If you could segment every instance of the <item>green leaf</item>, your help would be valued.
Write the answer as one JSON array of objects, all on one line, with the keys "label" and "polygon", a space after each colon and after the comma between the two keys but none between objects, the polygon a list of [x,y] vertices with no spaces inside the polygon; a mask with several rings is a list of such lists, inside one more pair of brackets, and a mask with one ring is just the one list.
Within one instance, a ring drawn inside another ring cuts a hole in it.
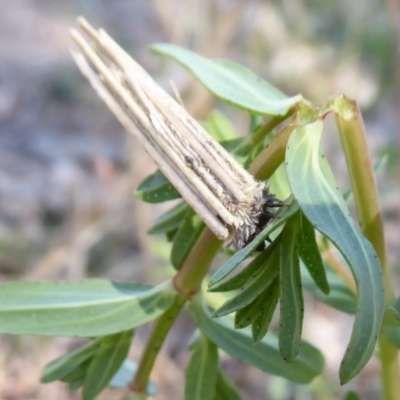
[{"label": "green leaf", "polygon": [[[265,260],[264,255],[265,254],[261,253],[251,261],[248,266],[244,268],[237,274],[220,283],[215,285],[208,289],[209,292],[224,292],[236,290],[241,288],[250,278],[252,276],[259,273],[260,269],[263,267]],[[264,251],[268,250],[270,246],[269,247]]]},{"label": "green leaf", "polygon": [[350,391],[348,392],[347,392],[344,398],[344,400],[361,400],[361,398],[358,394],[358,393],[354,391]]},{"label": "green leaf", "polygon": [[0,332],[10,334],[29,334],[63,336],[76,336],[85,337],[102,336],[135,328],[153,320],[162,314],[172,303],[174,296],[173,288],[170,281],[165,282],[153,288],[141,285],[129,283],[119,283],[96,279],[77,282],[18,282],[0,285]]},{"label": "green leaf", "polygon": [[216,384],[215,392],[215,396],[213,400],[241,400],[241,397],[237,389],[227,378],[220,368],[218,370]]},{"label": "green leaf", "polygon": [[298,253],[314,281],[323,293],[328,294],[330,289],[328,283],[324,266],[320,252],[316,241],[314,228],[302,212],[301,217],[300,228],[297,239]]},{"label": "green leaf", "polygon": [[357,300],[356,296],[349,287],[345,283],[340,276],[327,265],[326,267],[327,279],[329,283],[330,289],[329,295],[324,294],[315,284],[314,280],[310,276],[303,263],[301,270],[303,287],[313,295],[318,300],[340,311],[350,314],[355,314],[357,306]]},{"label": "green leaf", "polygon": [[[253,322],[264,314],[269,305],[268,303],[271,297],[271,288],[278,279],[279,278],[275,278],[272,283],[270,283],[264,291],[248,305],[236,311],[234,320],[236,329],[241,329],[253,324]],[[279,263],[279,260],[276,261]]]},{"label": "green leaf", "polygon": [[284,202],[284,206],[280,208],[275,219],[267,225],[259,235],[251,242],[247,246],[236,252],[234,256],[229,259],[211,278],[208,285],[209,289],[213,288],[216,284],[222,280],[235,269],[259,247],[272,232],[285,223],[287,219],[291,217],[298,209],[297,205],[291,197]]},{"label": "green leaf", "polygon": [[253,322],[259,314],[259,301],[261,297],[262,296],[260,296],[247,306],[243,308],[236,311],[234,319],[234,325],[235,329],[242,329],[247,327],[253,323]]},{"label": "green leaf", "polygon": [[181,224],[189,208],[188,204],[186,202],[182,202],[177,205],[156,219],[155,223],[148,232],[150,234],[157,234],[170,232],[176,230]]},{"label": "green leaf", "polygon": [[178,230],[179,229],[175,229],[175,230],[168,231],[165,233],[167,242],[171,243],[173,240]]},{"label": "green leaf", "polygon": [[91,359],[89,359],[80,364],[73,370],[62,378],[61,381],[72,385],[77,388],[72,390],[76,390],[82,386],[85,376],[89,367],[90,367]]},{"label": "green leaf", "polygon": [[233,357],[270,374],[281,376],[294,382],[301,383],[308,383],[322,371],[324,362],[322,354],[314,347],[304,341],[299,354],[292,364],[287,364],[282,358],[277,348],[278,342],[277,338],[271,334],[267,334],[262,341],[254,344],[250,330],[246,328],[242,330],[238,331],[233,328],[231,318],[221,318],[215,319],[211,318],[208,312],[204,310],[201,304],[196,300],[191,303],[190,308],[191,314],[196,324],[202,332],[220,348]]},{"label": "green leaf", "polygon": [[201,234],[205,226],[204,222],[200,218],[192,209],[189,209],[177,232],[174,236],[173,243],[171,251],[171,262],[175,269],[179,270],[182,265],[196,242]]},{"label": "green leaf", "polygon": [[219,111],[213,110],[208,116],[207,120],[202,124],[209,134],[218,142],[229,141],[233,139],[244,139],[238,137],[238,133],[236,131],[234,127],[226,116]]},{"label": "green leaf", "polygon": [[319,144],[323,123],[319,120],[302,128],[296,129],[292,134],[287,145],[286,158],[288,177],[294,195],[300,207],[313,226],[331,240],[343,255],[349,265],[357,286],[358,296],[358,306],[351,338],[342,362],[340,370],[340,378],[342,383],[346,383],[361,371],[372,355],[378,335],[384,311],[384,291],[382,275],[378,258],[372,246],[362,234],[350,216],[344,200],[335,184],[333,175],[324,157],[320,151]]},{"label": "green leaf", "polygon": [[244,268],[240,272],[221,283],[215,285],[208,290],[211,292],[221,292],[230,291],[242,288],[245,283],[249,281],[252,277],[256,278],[265,264],[267,259],[272,253],[279,243],[280,238],[278,235],[270,245],[259,254]]},{"label": "green leaf", "polygon": [[218,98],[232,105],[245,110],[253,114],[274,116],[279,115],[284,115],[299,102],[304,100],[300,94],[290,98],[248,69],[238,64],[229,61],[221,60],[213,60],[207,59],[195,53],[171,44],[158,44],[151,47],[152,51],[156,53],[172,59],[194,74],[199,81]]},{"label": "green leaf", "polygon": [[263,265],[257,272],[253,274],[243,286],[239,293],[234,297],[225,302],[213,315],[215,317],[219,317],[225,315],[242,308],[252,303],[273,281],[278,274],[279,266],[279,252],[275,248],[271,255],[265,256]]},{"label": "green leaf", "polygon": [[282,239],[280,243],[280,319],[279,346],[282,357],[286,362],[291,363],[296,357],[300,349],[302,328],[304,312],[304,304],[302,291],[299,261],[297,251],[297,236],[299,228],[299,212],[295,216],[288,220],[282,233]]},{"label": "green leaf", "polygon": [[71,382],[68,386],[69,393],[70,392],[74,392],[78,390],[82,387],[83,383],[83,379],[79,380],[77,380],[73,382]]},{"label": "green leaf", "polygon": [[217,378],[218,364],[218,350],[214,343],[209,340],[206,336],[201,335],[194,343],[191,347],[192,349],[192,355],[186,370],[185,389],[185,400],[214,400],[215,387]]},{"label": "green leaf", "polygon": [[85,377],[83,385],[83,400],[92,400],[107,386],[126,358],[130,347],[133,335],[133,330],[128,331],[106,336],[101,339],[100,346],[93,357]]},{"label": "green leaf", "polygon": [[[126,359],[115,374],[109,383],[110,387],[122,389],[123,388],[127,388],[132,380],[134,379],[137,369],[137,364],[130,359]],[[157,396],[157,387],[154,382],[150,381],[147,386],[146,394],[149,396]]]},{"label": "green leaf", "polygon": [[95,353],[100,345],[100,338],[99,338],[85,345],[54,360],[45,366],[42,372],[41,379],[41,383],[47,383],[52,382],[58,380],[62,380],[69,374],[73,371],[80,365],[91,358]]},{"label": "green leaf", "polygon": [[133,194],[136,198],[145,202],[154,204],[176,199],[182,197],[179,193],[171,183],[167,179],[159,169],[156,172],[150,175],[141,182]]},{"label": "green leaf", "polygon": [[280,293],[280,285],[279,280],[277,277],[275,280],[266,290],[260,297],[262,303],[260,306],[260,312],[253,322],[252,325],[252,335],[255,342],[262,340],[267,333],[275,310],[279,299]]}]

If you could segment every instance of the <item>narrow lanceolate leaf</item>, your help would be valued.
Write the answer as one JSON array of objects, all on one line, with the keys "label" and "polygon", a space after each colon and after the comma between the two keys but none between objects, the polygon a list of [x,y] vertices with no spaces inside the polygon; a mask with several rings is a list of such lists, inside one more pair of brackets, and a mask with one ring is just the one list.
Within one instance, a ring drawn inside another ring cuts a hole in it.
[{"label": "narrow lanceolate leaf", "polygon": [[294,195],[301,209],[313,226],[331,240],[343,255],[349,265],[357,286],[358,296],[358,306],[350,342],[345,353],[340,370],[340,378],[342,383],[346,383],[361,371],[373,353],[381,323],[384,310],[384,290],[382,276],[378,258],[372,246],[361,233],[355,222],[351,218],[342,196],[336,187],[333,175],[319,147],[322,125],[322,121],[318,121],[304,127],[296,129],[292,134],[289,140],[286,153],[286,162],[289,181]]},{"label": "narrow lanceolate leaf", "polygon": [[228,279],[213,286],[207,291],[212,292],[222,292],[231,291],[239,289],[253,276],[259,273],[263,266],[265,262],[265,253],[270,252],[269,250],[271,246],[268,246],[263,252],[258,255],[244,268],[240,272],[235,275],[228,278]]},{"label": "narrow lanceolate leaf", "polygon": [[214,400],[241,400],[241,397],[237,389],[228,379],[223,372],[219,369],[218,371],[216,385],[215,395]]},{"label": "narrow lanceolate leaf", "polygon": [[83,381],[83,379],[79,380],[76,380],[68,385],[68,391],[72,393],[78,390],[82,387]]},{"label": "narrow lanceolate leaf", "polygon": [[[236,329],[241,329],[253,324],[254,321],[264,316],[264,315],[268,309],[275,282],[279,280],[277,276],[259,296],[248,305],[236,311],[234,320]],[[279,260],[278,259],[277,266],[278,267]]]},{"label": "narrow lanceolate leaf", "polygon": [[237,295],[231,299],[227,301],[214,313],[214,317],[217,317],[225,315],[242,308],[252,303],[273,281],[278,274],[279,268],[279,253],[276,248],[269,257],[265,259],[263,267],[247,281]]},{"label": "narrow lanceolate leaf", "polygon": [[174,294],[170,281],[166,282],[154,288],[137,284],[112,282],[103,280],[86,280],[78,282],[16,282],[0,286],[0,332],[10,334],[27,334],[89,337],[106,335],[131,329],[144,324],[158,317],[172,304]]},{"label": "narrow lanceolate leaf", "polygon": [[62,382],[69,383],[69,387],[70,387],[74,388],[69,390],[75,390],[79,389],[82,385],[88,369],[90,367],[91,359],[88,359],[79,365],[67,375],[60,379]]},{"label": "narrow lanceolate leaf", "polygon": [[170,232],[176,230],[181,224],[189,208],[188,203],[182,202],[177,205],[168,211],[157,218],[153,226],[149,229],[148,234],[157,234]]},{"label": "narrow lanceolate leaf", "polygon": [[202,332],[220,348],[233,357],[270,374],[277,375],[298,383],[307,383],[321,373],[324,362],[322,354],[314,347],[307,343],[303,342],[298,356],[292,364],[287,364],[282,358],[277,348],[278,344],[277,338],[271,334],[267,334],[261,342],[254,343],[250,330],[248,328],[238,331],[233,328],[231,318],[223,318],[213,319],[203,308],[197,301],[192,301],[190,308],[191,313],[196,324]]},{"label": "narrow lanceolate leaf", "polygon": [[92,400],[107,386],[126,358],[130,347],[133,335],[133,330],[128,331],[103,337],[99,348],[96,352],[91,362],[85,377],[83,385],[83,400]]},{"label": "narrow lanceolate leaf", "polygon": [[245,283],[249,281],[250,278],[258,276],[266,261],[276,247],[279,240],[275,239],[271,244],[256,257],[251,261],[251,263],[244,268],[238,273],[222,282],[218,283],[208,290],[210,292],[228,292],[232,290],[241,289]]},{"label": "narrow lanceolate leaf", "polygon": [[136,189],[134,194],[136,198],[145,202],[154,204],[164,202],[170,200],[176,199],[182,197],[179,193],[172,184],[171,184],[160,170],[157,170],[156,172],[150,175],[142,181]]},{"label": "narrow lanceolate leaf", "polygon": [[261,297],[262,301],[262,304],[260,304],[260,312],[256,319],[252,322],[252,335],[255,342],[261,341],[267,333],[279,299],[280,293],[280,285],[279,280],[277,277],[274,282],[268,287]]},{"label": "narrow lanceolate leaf", "polygon": [[222,100],[232,105],[245,110],[253,114],[274,116],[279,115],[284,115],[295,105],[300,101],[305,101],[300,94],[290,98],[246,68],[238,64],[223,60],[210,60],[190,51],[174,45],[168,44],[158,44],[152,46],[152,50],[156,53],[173,59],[194,74],[201,83],[216,96]]},{"label": "narrow lanceolate leaf", "polygon": [[252,324],[255,319],[259,316],[261,311],[260,308],[263,301],[263,293],[258,296],[255,300],[243,308],[236,311],[234,319],[234,323],[235,329],[242,329]]},{"label": "narrow lanceolate leaf", "polygon": [[192,356],[186,369],[185,392],[185,400],[214,400],[215,389],[218,369],[218,350],[215,344],[209,340],[206,336],[201,335],[192,346]]},{"label": "narrow lanceolate leaf", "polygon": [[304,304],[302,292],[299,261],[297,251],[297,237],[299,226],[299,215],[296,215],[287,222],[283,231],[280,246],[280,319],[279,343],[280,351],[283,359],[290,364],[296,357],[299,351],[301,343],[301,336],[304,312]]},{"label": "narrow lanceolate leaf", "polygon": [[170,259],[173,266],[176,270],[179,270],[189,253],[201,234],[205,226],[204,222],[203,222],[193,210],[189,209],[186,214],[186,215],[174,237],[173,242]]},{"label": "narrow lanceolate leaf", "polygon": [[329,294],[329,285],[327,279],[325,270],[320,252],[316,241],[314,228],[302,212],[301,214],[301,219],[297,245],[299,255],[307,268],[315,283],[324,294]]},{"label": "narrow lanceolate leaf", "polygon": [[234,256],[229,259],[212,277],[208,285],[210,289],[233,271],[247,258],[264,242],[269,235],[288,220],[298,209],[297,203],[296,203],[290,198],[284,202],[284,205],[277,214],[277,218],[267,225],[257,237],[244,248],[236,252]]},{"label": "narrow lanceolate leaf", "polygon": [[215,285],[208,290],[211,292],[219,292],[230,291],[243,288],[244,284],[250,280],[255,278],[259,275],[265,264],[267,259],[270,257],[274,249],[279,245],[280,237],[278,236],[270,245],[253,259],[248,266],[243,269],[237,274],[229,278],[221,283]]},{"label": "narrow lanceolate leaf", "polygon": [[83,346],[54,360],[45,366],[42,372],[41,379],[41,383],[47,383],[52,382],[58,380],[62,380],[69,374],[73,371],[80,365],[91,358],[95,354],[99,347],[101,338],[98,338]]}]

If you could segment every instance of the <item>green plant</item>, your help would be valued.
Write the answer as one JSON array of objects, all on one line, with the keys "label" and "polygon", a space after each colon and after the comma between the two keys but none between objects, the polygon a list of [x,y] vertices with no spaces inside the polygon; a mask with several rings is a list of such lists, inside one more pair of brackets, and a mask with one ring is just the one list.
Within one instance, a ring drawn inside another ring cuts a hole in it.
[{"label": "green plant", "polygon": [[[232,254],[223,249],[219,241],[184,201],[163,215],[150,230],[150,234],[163,233],[172,244],[171,263],[177,272],[172,279],[153,287],[132,283],[118,283],[101,280],[87,280],[80,282],[20,282],[4,284],[0,288],[0,333],[17,334],[90,337],[89,343],[47,365],[42,376],[43,383],[58,380],[68,383],[71,390],[83,389],[83,399],[92,399],[106,386],[129,387],[138,399],[154,393],[149,377],[162,343],[183,308],[187,307],[199,332],[190,347],[192,354],[186,373],[185,399],[239,399],[240,395],[226,378],[218,363],[218,349],[266,372],[300,383],[309,383],[322,372],[324,361],[320,351],[301,339],[304,309],[302,283],[315,296],[335,308],[355,315],[351,337],[339,371],[340,381],[345,384],[360,372],[371,357],[378,341],[382,373],[383,397],[394,400],[399,392],[397,350],[400,345],[400,299],[395,300],[387,267],[381,214],[373,170],[368,152],[361,114],[355,102],[342,95],[332,97],[325,106],[314,106],[300,95],[289,98],[245,68],[230,62],[207,59],[176,46],[163,44],[151,48],[156,53],[173,59],[189,70],[218,98],[252,115],[253,128],[245,138],[224,135],[229,124],[220,113],[212,113],[206,124],[207,129],[260,181],[268,180],[270,189],[284,202],[277,215],[247,246]],[[320,146],[324,119],[331,114],[335,116],[348,169],[359,225],[353,220]],[[181,196],[159,171],[138,186],[136,197],[152,203],[176,199]],[[137,367],[126,358],[135,329],[152,321],[155,325]],[[208,280],[208,289],[212,292],[235,292],[217,310],[211,306],[203,284],[215,255],[221,251],[226,253],[228,259]],[[343,271],[329,257],[337,249],[350,269],[354,281],[343,279]],[[280,307],[280,328],[277,336],[269,331],[269,324],[279,301]],[[233,274],[246,259],[250,261],[241,271]]]}]

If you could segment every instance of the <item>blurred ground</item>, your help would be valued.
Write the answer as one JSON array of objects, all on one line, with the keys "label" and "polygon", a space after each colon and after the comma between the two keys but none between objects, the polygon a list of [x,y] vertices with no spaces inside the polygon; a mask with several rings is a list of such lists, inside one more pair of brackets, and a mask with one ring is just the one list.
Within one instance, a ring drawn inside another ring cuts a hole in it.
[{"label": "blurred ground", "polygon": [[[301,92],[312,101],[324,102],[330,94],[344,92],[358,101],[363,108],[372,152],[376,161],[384,154],[390,155],[387,169],[378,174],[384,212],[390,262],[397,276],[400,256],[399,221],[399,137],[398,126],[399,104],[397,99],[395,33],[391,31],[388,11],[379,1],[340,3],[328,7],[317,0],[312,8],[301,2],[222,1],[212,0],[202,1],[76,0],[72,1],[0,0],[0,281],[20,279],[78,279],[90,276],[155,283],[170,272],[162,268],[164,251],[159,241],[150,241],[145,233],[154,218],[161,210],[134,200],[132,194],[135,187],[155,167],[147,156],[123,130],[79,74],[69,54],[70,42],[68,32],[77,15],[83,15],[94,25],[103,27],[167,88],[170,78],[176,84],[189,111],[197,118],[205,118],[216,102],[181,69],[148,53],[147,46],[155,42],[168,41],[187,47],[208,56],[228,58],[246,65],[289,94]],[[39,385],[40,369],[48,362],[77,344],[69,338],[54,339],[2,336],[0,340],[0,400],[51,399],[79,399],[79,394],[69,394],[62,384]],[[309,300],[304,337],[322,348],[327,358],[326,378],[328,383],[337,386],[336,372],[347,340],[351,319]],[[159,387],[160,394],[156,399],[182,399],[183,372],[187,359],[187,352],[182,344],[190,338],[193,328],[188,317],[183,317],[173,330],[157,363],[153,376]],[[305,390],[286,386],[279,380],[230,360],[223,360],[228,373],[242,389],[246,399],[310,399]],[[356,387],[369,399],[379,398],[377,366],[373,361],[350,387]],[[336,138],[327,132],[328,154],[345,185],[345,169]],[[248,123],[246,116],[217,103],[219,108],[231,116],[238,130],[245,133]],[[148,328],[139,332],[131,352],[132,359],[138,359]],[[122,398],[120,393],[107,392],[102,399]]]}]

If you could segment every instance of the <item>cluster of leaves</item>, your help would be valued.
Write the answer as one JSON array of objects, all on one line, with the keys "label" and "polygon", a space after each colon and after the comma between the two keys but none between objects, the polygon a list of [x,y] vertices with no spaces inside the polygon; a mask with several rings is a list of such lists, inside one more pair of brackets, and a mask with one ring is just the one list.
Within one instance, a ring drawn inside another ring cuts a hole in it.
[{"label": "cluster of leaves", "polygon": [[[314,228],[330,240],[341,253],[348,264],[356,282],[358,298],[351,298],[349,309],[355,313],[355,321],[350,342],[340,369],[341,382],[346,382],[359,373],[373,353],[384,310],[383,283],[379,261],[373,248],[361,233],[357,225],[351,217],[343,197],[336,185],[332,172],[320,148],[320,138],[322,132],[325,109],[320,113],[307,113],[306,117],[298,118],[297,128],[293,130],[286,147],[285,166],[287,177],[293,197],[290,206],[251,243],[245,248],[237,252],[211,279],[209,287],[214,291],[222,291],[240,289],[239,293],[215,312],[213,316],[220,316],[236,311],[235,321],[237,329],[252,324],[253,338],[258,341],[266,332],[277,302],[280,297],[280,329],[279,338],[282,357],[290,363],[294,360],[300,348],[303,313],[303,300],[299,258],[305,264],[317,288],[328,298],[329,287],[319,249],[316,243]],[[253,114],[277,117],[287,114],[295,104],[308,104],[299,96],[288,98],[241,67],[225,61],[210,61],[171,45],[161,45],[154,48],[156,52],[175,59],[199,78],[203,84],[217,96]],[[267,249],[259,255],[240,273],[222,284],[216,285],[249,257],[268,236],[285,223],[285,227]],[[256,79],[257,83],[248,90],[248,96],[238,96],[237,102],[233,87],[242,88],[244,79],[246,84]],[[156,226],[159,233],[160,222],[177,221],[182,215],[177,216],[174,209],[159,220]],[[173,248],[184,248],[185,243],[173,236]],[[187,226],[196,226],[183,217],[179,230]],[[162,189],[156,197],[161,197]],[[142,185],[137,191],[143,191]],[[166,234],[171,238],[171,231]]]},{"label": "cluster of leaves", "polygon": [[[232,297],[214,311],[200,293],[191,300],[189,310],[199,331],[191,346],[192,356],[186,371],[185,399],[239,399],[240,395],[227,379],[219,366],[218,349],[263,371],[300,383],[308,383],[322,371],[324,360],[319,350],[301,339],[304,310],[303,286],[320,300],[340,310],[356,314],[350,341],[340,369],[341,382],[347,382],[360,372],[373,353],[384,310],[383,282],[378,258],[373,248],[350,216],[345,200],[336,186],[332,172],[320,148],[323,114],[318,110],[310,111],[308,103],[300,96],[289,98],[241,66],[225,61],[208,60],[186,50],[170,45],[159,45],[152,48],[155,52],[174,59],[189,70],[219,98],[247,112],[255,118],[267,116],[279,123],[297,111],[286,147],[283,171],[291,191],[277,217],[247,246],[234,254],[209,280],[209,290],[213,292],[233,292]],[[42,382],[58,380],[68,383],[71,391],[83,387],[83,399],[93,399],[107,384],[125,388],[135,375],[135,367],[126,357],[136,328],[162,316],[171,308],[177,295],[170,281],[151,287],[127,283],[116,283],[100,280],[89,280],[75,283],[10,283],[0,287],[0,333],[87,337],[92,339],[89,343],[49,364],[43,372]],[[182,201],[157,220],[149,234],[164,234],[172,244],[170,261],[176,270],[180,269],[205,228],[204,222]],[[210,133],[243,164],[248,166],[265,147],[266,139],[261,135],[262,127],[246,138],[238,138],[229,122],[219,113],[213,113],[205,124]],[[149,203],[157,203],[180,198],[179,193],[158,170],[138,187],[135,196]],[[357,296],[350,290],[335,271],[323,262],[315,230],[337,248],[349,266],[357,286]],[[395,316],[393,325],[387,328],[387,336],[396,346],[400,347],[400,301],[391,306]],[[279,301],[280,330],[278,335],[271,333],[269,327]],[[262,252],[257,251],[267,238],[274,239]],[[250,262],[237,273],[238,267],[251,257]],[[154,386],[148,386],[148,394],[154,393]],[[301,114],[302,107],[309,111]]]}]

